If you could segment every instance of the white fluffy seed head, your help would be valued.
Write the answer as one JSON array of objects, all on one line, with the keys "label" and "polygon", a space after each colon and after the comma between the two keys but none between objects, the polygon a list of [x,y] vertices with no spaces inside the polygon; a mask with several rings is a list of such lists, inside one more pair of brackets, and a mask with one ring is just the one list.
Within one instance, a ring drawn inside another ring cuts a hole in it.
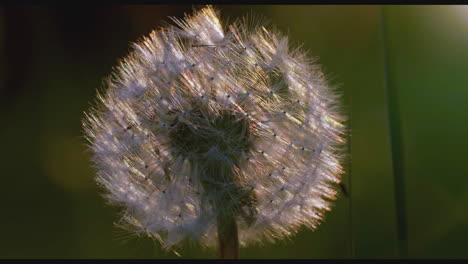
[{"label": "white fluffy seed head", "polygon": [[303,225],[311,229],[316,228],[336,195],[333,184],[339,182],[342,171],[338,152],[343,144],[343,117],[339,114],[338,98],[329,87],[318,67],[299,49],[290,50],[287,37],[263,25],[251,25],[243,19],[226,27],[222,27],[214,8],[208,6],[181,20],[174,20],[178,26],[168,26],[155,31],[134,46],[134,50],[120,63],[109,80],[94,109],[90,110],[84,121],[85,131],[97,170],[97,180],[107,191],[107,196],[110,201],[123,207],[123,220],[132,231],[144,233],[159,240],[165,248],[170,248],[187,239],[198,241],[208,247],[215,247],[217,239],[217,217],[221,214],[228,214],[235,218],[238,226],[240,245],[245,246],[252,242],[273,241],[295,233]]}]

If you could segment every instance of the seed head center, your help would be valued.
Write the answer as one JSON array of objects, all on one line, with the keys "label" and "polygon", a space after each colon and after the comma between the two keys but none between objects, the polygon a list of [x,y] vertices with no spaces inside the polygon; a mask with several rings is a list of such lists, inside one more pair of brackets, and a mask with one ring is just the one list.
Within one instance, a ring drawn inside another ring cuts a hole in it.
[{"label": "seed head center", "polygon": [[240,158],[243,152],[247,152],[251,144],[250,142],[249,123],[247,119],[239,114],[226,111],[221,113],[215,117],[210,119],[204,117],[200,111],[192,111],[189,116],[185,121],[175,120],[169,134],[171,144],[176,154],[187,158],[200,161],[209,159],[214,160],[220,160],[224,159],[233,165],[240,163]]}]

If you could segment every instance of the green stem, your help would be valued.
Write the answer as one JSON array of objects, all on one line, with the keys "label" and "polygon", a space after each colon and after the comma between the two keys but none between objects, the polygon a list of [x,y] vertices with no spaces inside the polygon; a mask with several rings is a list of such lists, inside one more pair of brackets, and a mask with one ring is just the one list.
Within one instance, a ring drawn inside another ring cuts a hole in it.
[{"label": "green stem", "polygon": [[234,217],[224,215],[220,215],[217,220],[218,230],[218,235],[220,258],[223,259],[239,259],[239,246],[238,233],[236,221]]},{"label": "green stem", "polygon": [[236,208],[240,207],[242,190],[236,183],[236,181],[232,173],[232,164],[226,164],[221,161],[223,160],[209,159],[203,163],[205,180],[202,180],[202,185],[206,194],[216,198],[211,200],[213,208],[217,214],[217,228],[219,252],[219,257],[222,259],[239,259],[239,244],[237,224],[236,219],[238,215]]},{"label": "green stem", "polygon": [[405,192],[404,171],[403,146],[400,115],[398,101],[398,97],[397,90],[394,86],[389,75],[389,58],[386,44],[388,40],[387,37],[387,28],[385,12],[385,8],[382,6],[381,11],[382,35],[383,34],[382,42],[384,62],[384,70],[385,86],[388,109],[389,136],[394,183],[394,191],[396,211],[397,230],[399,251],[402,258],[407,258],[408,254],[408,232],[407,227],[406,204]]}]

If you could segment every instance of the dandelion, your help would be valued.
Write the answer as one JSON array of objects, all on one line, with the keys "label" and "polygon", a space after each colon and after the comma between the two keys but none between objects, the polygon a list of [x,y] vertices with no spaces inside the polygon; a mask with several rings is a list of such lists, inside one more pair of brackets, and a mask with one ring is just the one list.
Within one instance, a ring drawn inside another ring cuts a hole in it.
[{"label": "dandelion", "polygon": [[338,151],[342,145],[343,119],[338,110],[338,98],[329,87],[319,68],[299,49],[289,49],[287,37],[266,26],[253,23],[247,19],[237,21],[226,27],[222,26],[216,12],[210,5],[181,20],[174,19],[177,26],[170,25],[153,32],[134,46],[133,51],[122,61],[108,80],[106,90],[99,95],[97,104],[86,116],[84,123],[85,131],[97,170],[97,180],[106,190],[110,201],[123,207],[123,221],[130,230],[158,239],[164,248],[171,249],[186,240],[197,241],[207,247],[220,247],[221,257],[237,257],[237,248],[256,242],[271,242],[295,234],[302,225],[315,230],[337,193],[332,183],[339,183],[342,172]]}]

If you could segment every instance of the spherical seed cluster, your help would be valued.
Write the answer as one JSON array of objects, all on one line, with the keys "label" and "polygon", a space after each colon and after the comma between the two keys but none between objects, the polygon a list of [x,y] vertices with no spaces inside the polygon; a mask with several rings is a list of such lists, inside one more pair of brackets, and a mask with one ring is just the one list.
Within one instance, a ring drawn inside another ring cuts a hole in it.
[{"label": "spherical seed cluster", "polygon": [[159,240],[167,249],[186,239],[193,239],[209,247],[217,245],[217,217],[222,214],[234,217],[238,225],[240,245],[244,246],[251,242],[272,241],[294,233],[303,225],[315,229],[336,193],[331,183],[339,181],[342,171],[337,151],[344,141],[341,137],[344,129],[337,107],[337,98],[328,86],[321,71],[299,50],[288,49],[288,38],[262,25],[251,25],[244,19],[223,28],[213,7],[206,7],[182,20],[174,20],[178,26],[168,26],[153,32],[141,42],[134,45],[134,50],[123,60],[109,79],[106,90],[101,94],[95,108],[87,114],[84,125],[98,172],[97,180],[107,190],[109,200],[124,207],[123,219],[133,231],[147,234]]}]

